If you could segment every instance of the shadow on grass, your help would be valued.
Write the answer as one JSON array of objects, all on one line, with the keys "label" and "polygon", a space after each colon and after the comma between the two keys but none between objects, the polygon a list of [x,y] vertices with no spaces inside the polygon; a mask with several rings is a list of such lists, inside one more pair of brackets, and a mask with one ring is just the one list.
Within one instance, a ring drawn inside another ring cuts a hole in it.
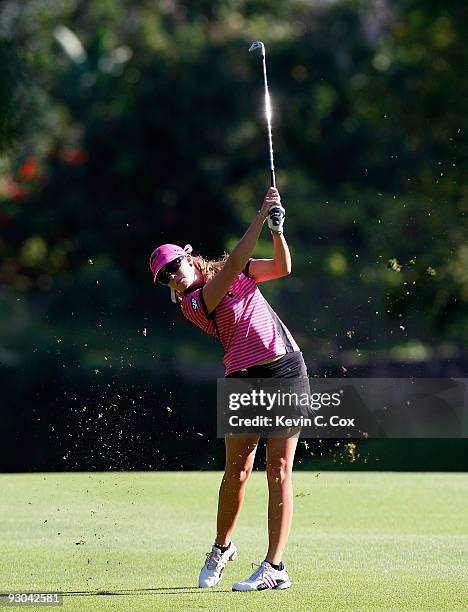
[{"label": "shadow on grass", "polygon": [[75,591],[63,591],[59,593],[65,597],[76,596],[114,596],[137,595],[146,595],[150,594],[157,595],[164,595],[171,594],[178,595],[194,593],[203,594],[210,592],[211,593],[229,593],[233,590],[219,590],[201,588],[197,588],[193,586],[177,586],[173,587],[163,587],[143,589],[117,589],[113,590]]}]

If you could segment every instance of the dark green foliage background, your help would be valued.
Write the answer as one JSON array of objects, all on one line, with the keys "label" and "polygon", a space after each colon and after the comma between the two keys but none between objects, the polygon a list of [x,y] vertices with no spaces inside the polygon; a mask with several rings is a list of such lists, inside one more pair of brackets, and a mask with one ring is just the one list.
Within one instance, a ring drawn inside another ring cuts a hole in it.
[{"label": "dark green foliage background", "polygon": [[[232,247],[250,222],[268,185],[260,60],[246,51],[256,37],[267,45],[269,78],[274,107],[274,135],[278,185],[287,209],[287,235],[293,256],[293,276],[261,287],[301,344],[311,375],[395,376],[465,376],[468,334],[467,153],[466,5],[462,0],[446,3],[436,0],[293,2],[230,1],[208,2],[107,0],[100,2],[65,0],[20,2],[7,0],[0,5],[0,345],[4,447],[3,469],[179,468],[220,467],[222,444],[214,445],[214,376],[222,376],[220,347],[182,319],[163,288],[153,288],[147,264],[149,253],[160,242],[192,243],[196,251],[213,258]],[[303,464],[335,468],[466,469],[465,443],[368,441],[354,462],[331,442],[304,450]],[[58,40],[64,25],[79,38],[85,53],[73,56]],[[273,251],[266,231],[254,255],[267,257]]]}]

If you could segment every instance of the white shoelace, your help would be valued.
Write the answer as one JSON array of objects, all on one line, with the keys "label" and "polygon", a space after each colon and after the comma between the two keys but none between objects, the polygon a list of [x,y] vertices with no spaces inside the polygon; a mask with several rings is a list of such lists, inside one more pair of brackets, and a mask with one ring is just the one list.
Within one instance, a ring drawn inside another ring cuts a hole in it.
[{"label": "white shoelace", "polygon": [[254,571],[254,573],[250,576],[249,580],[253,581],[256,580],[263,580],[263,576],[268,573],[269,573],[270,570],[268,565],[264,562],[263,561],[260,565],[258,564],[252,563],[252,566],[253,570],[256,566],[258,569]]},{"label": "white shoelace", "polygon": [[213,551],[206,554],[206,562],[207,568],[213,570],[220,569],[219,566],[224,567],[227,562],[227,554],[225,557],[220,553]]}]

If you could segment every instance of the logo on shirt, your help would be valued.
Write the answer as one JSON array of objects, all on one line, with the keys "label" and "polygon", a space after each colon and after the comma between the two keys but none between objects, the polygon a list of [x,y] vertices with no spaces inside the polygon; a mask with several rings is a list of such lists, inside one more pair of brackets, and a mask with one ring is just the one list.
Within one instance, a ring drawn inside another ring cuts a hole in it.
[{"label": "logo on shirt", "polygon": [[191,303],[192,307],[194,310],[198,309],[198,304],[195,297],[192,297],[191,299]]}]

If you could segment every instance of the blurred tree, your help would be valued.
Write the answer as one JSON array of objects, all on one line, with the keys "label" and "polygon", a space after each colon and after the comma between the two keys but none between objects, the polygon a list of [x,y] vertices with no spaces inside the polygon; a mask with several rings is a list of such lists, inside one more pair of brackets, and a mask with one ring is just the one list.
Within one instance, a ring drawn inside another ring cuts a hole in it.
[{"label": "blurred tree", "polygon": [[[466,121],[466,6],[462,0],[452,2],[404,0],[342,1],[313,3],[249,0],[192,3],[180,0],[135,3],[129,0],[24,2],[9,0],[0,5],[0,307],[2,317],[1,361],[18,374],[18,385],[35,385],[34,366],[77,373],[78,366],[94,371],[109,367],[110,354],[121,364],[158,374],[167,362],[197,373],[201,362],[219,363],[221,350],[182,320],[162,288],[153,289],[147,265],[149,252],[159,242],[190,242],[205,255],[215,256],[232,247],[253,216],[268,184],[267,157],[260,59],[246,53],[252,40],[263,39],[267,46],[270,87],[274,106],[274,137],[278,182],[288,211],[287,234],[293,253],[294,274],[289,279],[261,287],[296,335],[317,374],[383,359],[428,359],[441,343],[446,354],[464,350],[468,339],[468,255],[466,216],[468,204],[464,176],[467,160]],[[266,232],[256,251],[262,257],[271,253],[271,242]]]}]

